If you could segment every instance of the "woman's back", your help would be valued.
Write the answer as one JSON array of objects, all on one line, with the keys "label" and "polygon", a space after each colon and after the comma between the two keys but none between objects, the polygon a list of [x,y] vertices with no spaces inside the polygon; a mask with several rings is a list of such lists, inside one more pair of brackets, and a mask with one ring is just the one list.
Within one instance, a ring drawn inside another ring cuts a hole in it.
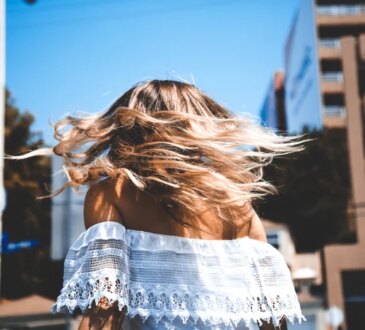
[{"label": "woman's back", "polygon": [[[197,211],[194,219],[188,219],[183,212],[179,212],[176,208],[171,207],[168,213],[159,199],[159,198],[148,192],[139,190],[128,180],[106,180],[101,185],[100,189],[109,190],[108,196],[113,202],[121,216],[122,222],[127,228],[162,234],[203,239],[228,239],[232,238],[230,228],[219,220],[216,213],[212,211],[199,212],[205,205],[199,206],[199,201],[196,199],[194,207]],[[234,238],[244,237],[248,235],[251,221],[247,221],[247,215],[243,212],[252,212],[251,218],[254,216],[253,211],[247,208],[242,208],[242,221],[236,221],[237,229],[237,233]],[[197,226],[198,230],[194,230],[194,228],[181,225],[172,218],[172,214],[182,222]],[[96,208],[99,203],[95,203]],[[91,212],[97,212],[96,209]]]}]

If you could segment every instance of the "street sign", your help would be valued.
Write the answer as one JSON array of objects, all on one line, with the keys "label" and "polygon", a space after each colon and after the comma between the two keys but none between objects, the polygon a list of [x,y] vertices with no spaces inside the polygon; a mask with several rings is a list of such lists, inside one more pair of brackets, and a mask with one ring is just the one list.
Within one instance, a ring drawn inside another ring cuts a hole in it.
[{"label": "street sign", "polygon": [[2,236],[2,240],[1,253],[11,253],[16,252],[22,249],[31,248],[39,245],[39,240],[27,240],[15,242],[9,242],[9,237],[8,233],[4,232]]}]

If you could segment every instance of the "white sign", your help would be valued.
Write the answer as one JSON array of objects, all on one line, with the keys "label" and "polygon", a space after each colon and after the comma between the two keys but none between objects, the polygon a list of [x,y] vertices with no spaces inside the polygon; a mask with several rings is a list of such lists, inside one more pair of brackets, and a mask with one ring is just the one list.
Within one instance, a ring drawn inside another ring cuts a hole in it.
[{"label": "white sign", "polygon": [[285,50],[285,72],[286,76],[285,85],[285,101],[288,131],[293,133],[301,131],[305,124],[310,128],[320,128],[322,125],[322,116],[321,112],[322,104],[320,91],[319,70],[317,51],[317,39],[315,17],[314,0],[302,0],[300,9],[298,12],[289,35]]}]

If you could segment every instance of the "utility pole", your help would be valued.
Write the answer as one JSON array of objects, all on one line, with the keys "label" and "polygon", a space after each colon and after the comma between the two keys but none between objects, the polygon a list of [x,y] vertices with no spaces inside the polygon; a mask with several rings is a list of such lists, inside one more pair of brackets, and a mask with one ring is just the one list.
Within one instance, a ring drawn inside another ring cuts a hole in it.
[{"label": "utility pole", "polygon": [[0,0],[0,303],[2,298],[1,286],[2,276],[1,278],[2,268],[2,226],[3,228],[2,220],[6,202],[5,198],[4,177],[4,133],[5,135],[4,128],[5,106],[5,24],[6,20],[5,9],[6,4],[5,3],[6,0]]}]

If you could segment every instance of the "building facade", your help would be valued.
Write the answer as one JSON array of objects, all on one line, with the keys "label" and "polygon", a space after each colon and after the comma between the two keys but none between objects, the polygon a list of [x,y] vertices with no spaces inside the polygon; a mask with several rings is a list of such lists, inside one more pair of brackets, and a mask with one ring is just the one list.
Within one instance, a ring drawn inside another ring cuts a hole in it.
[{"label": "building facade", "polygon": [[284,81],[285,77],[283,72],[279,71],[275,72],[271,81],[270,81],[268,89],[262,106],[260,112],[260,117],[263,125],[268,127],[275,128],[277,132],[285,132],[287,129],[285,109],[284,102],[285,104],[285,94]]},{"label": "building facade", "polygon": [[[87,187],[88,186],[81,186],[79,192],[73,192],[70,188],[66,189],[63,193],[52,198],[51,221],[51,249],[50,253],[52,261],[58,261],[63,262],[71,245],[84,230],[83,204]],[[54,191],[62,186],[67,180],[66,175],[62,169],[63,161],[61,157],[54,155],[52,158],[52,173],[57,174],[52,176],[52,191]]]},{"label": "building facade", "polygon": [[300,132],[304,126],[326,130],[341,129],[346,130],[351,183],[351,199],[348,207],[354,215],[357,238],[356,244],[344,244],[329,245],[324,248],[324,271],[327,293],[327,308],[336,306],[344,311],[344,320],[341,325],[341,329],[354,330],[364,329],[362,315],[365,310],[365,149],[365,133],[364,129],[365,117],[365,0],[302,0],[288,36],[284,52],[285,70],[285,110],[287,129],[290,133]]},{"label": "building facade", "polygon": [[347,117],[350,113],[363,111],[365,96],[365,1],[345,0],[303,0],[294,20],[286,42],[284,54],[285,80],[285,103],[287,119],[287,127],[289,132],[298,132],[306,125],[319,128],[324,127],[347,127]]}]

